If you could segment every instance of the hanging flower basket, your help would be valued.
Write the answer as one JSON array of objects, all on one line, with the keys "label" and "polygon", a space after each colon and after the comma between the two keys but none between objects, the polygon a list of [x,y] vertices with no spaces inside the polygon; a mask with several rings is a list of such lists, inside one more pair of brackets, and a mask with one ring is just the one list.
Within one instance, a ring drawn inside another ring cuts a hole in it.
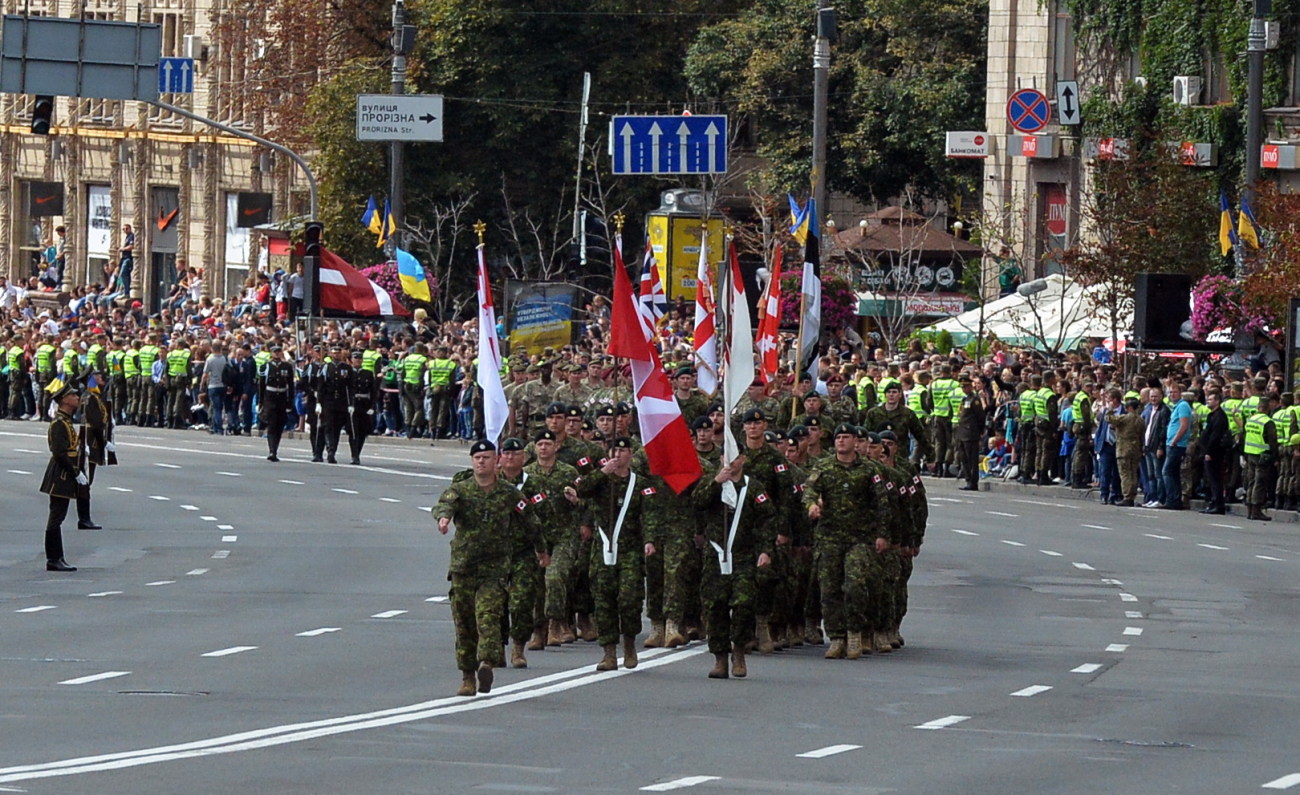
[{"label": "hanging flower basket", "polygon": [[1211,275],[1201,279],[1192,289],[1192,312],[1191,316],[1193,336],[1197,341],[1203,341],[1215,330],[1229,329],[1250,334],[1275,326],[1275,320],[1269,310],[1249,304],[1240,282],[1227,276]]}]

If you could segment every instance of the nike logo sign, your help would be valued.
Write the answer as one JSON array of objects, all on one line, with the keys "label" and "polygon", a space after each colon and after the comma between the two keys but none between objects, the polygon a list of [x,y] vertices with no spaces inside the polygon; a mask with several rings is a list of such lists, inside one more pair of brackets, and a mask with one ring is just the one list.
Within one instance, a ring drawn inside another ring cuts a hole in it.
[{"label": "nike logo sign", "polygon": [[38,197],[34,197],[35,204],[45,204],[57,198],[57,195],[49,195],[51,196]]},{"label": "nike logo sign", "polygon": [[252,216],[260,214],[265,212],[267,210],[260,208],[256,208],[252,209],[247,209],[242,213],[246,216]]},{"label": "nike logo sign", "polygon": [[172,222],[179,213],[179,207],[164,215],[161,210],[157,222],[157,227],[159,231],[164,231]]}]

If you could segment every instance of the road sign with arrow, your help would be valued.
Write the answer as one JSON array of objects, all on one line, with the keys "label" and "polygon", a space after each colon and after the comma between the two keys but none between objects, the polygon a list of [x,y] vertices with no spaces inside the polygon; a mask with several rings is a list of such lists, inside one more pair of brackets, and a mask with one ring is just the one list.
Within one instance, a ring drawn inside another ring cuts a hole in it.
[{"label": "road sign with arrow", "polygon": [[439,95],[400,95],[366,94],[357,96],[356,136],[358,141],[384,141],[439,142],[443,140],[443,97]]},{"label": "road sign with arrow", "polygon": [[727,150],[728,132],[726,116],[684,116],[614,116],[610,128],[610,148],[613,174],[714,174],[727,172]]},{"label": "road sign with arrow", "polygon": [[1081,123],[1081,114],[1079,104],[1079,94],[1077,81],[1058,81],[1056,85],[1058,118],[1061,125],[1077,125]]}]

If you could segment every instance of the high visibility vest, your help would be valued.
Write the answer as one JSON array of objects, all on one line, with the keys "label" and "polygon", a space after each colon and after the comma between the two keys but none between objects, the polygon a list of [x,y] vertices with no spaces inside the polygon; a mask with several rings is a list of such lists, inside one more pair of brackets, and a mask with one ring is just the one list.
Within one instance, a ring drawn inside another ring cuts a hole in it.
[{"label": "high visibility vest", "polygon": [[266,350],[259,350],[254,356],[255,366],[256,372],[261,373],[263,372],[268,362],[270,362],[272,358],[271,352]]},{"label": "high visibility vest", "polygon": [[23,346],[16,345],[8,349],[7,353],[8,365],[11,372],[18,370],[21,365],[22,356],[24,352]]},{"label": "high visibility vest", "polygon": [[87,362],[92,370],[97,370],[99,365],[101,355],[104,349],[100,344],[96,343],[87,348]]},{"label": "high visibility vest", "polygon": [[151,377],[153,365],[159,358],[162,352],[158,346],[151,344],[147,344],[140,347],[139,352],[139,367],[142,374]]},{"label": "high visibility vest", "polygon": [[907,405],[918,417],[923,418],[930,416],[924,408],[924,396],[930,390],[923,385],[917,384],[907,396]]},{"label": "high visibility vest", "polygon": [[54,354],[56,349],[51,345],[46,343],[37,347],[36,352],[36,368],[38,373],[52,373],[54,369]]},{"label": "high visibility vest", "polygon": [[417,353],[410,353],[403,359],[401,364],[404,376],[404,382],[413,385],[419,385],[421,382],[421,373],[429,359],[425,356]]},{"label": "high visibility vest", "polygon": [[1021,394],[1019,399],[1020,417],[1022,422],[1026,421],[1031,422],[1035,420],[1036,416],[1034,404],[1035,390],[1027,390]]},{"label": "high visibility vest", "polygon": [[379,351],[367,349],[363,351],[362,360],[362,369],[375,373],[382,358],[382,354]]},{"label": "high visibility vest", "polygon": [[450,384],[452,376],[456,367],[455,361],[448,359],[432,359],[429,365],[429,382],[431,386],[446,386]]},{"label": "high visibility vest", "polygon": [[875,383],[871,380],[869,376],[864,376],[855,383],[855,395],[859,409],[864,411],[874,407],[877,400],[877,388]]},{"label": "high visibility vest", "polygon": [[66,350],[60,363],[63,373],[69,376],[73,376],[77,374],[81,371],[82,363],[78,354],[74,353],[71,349]]},{"label": "high visibility vest", "polygon": [[1140,400],[1140,393],[1134,390],[1129,390],[1124,394],[1123,399],[1126,404],[1129,399],[1135,399]]},{"label": "high visibility vest", "polygon": [[1245,431],[1244,452],[1248,455],[1256,455],[1268,452],[1269,448],[1265,440],[1265,430],[1268,424],[1273,423],[1273,419],[1267,415],[1260,413],[1256,413],[1245,422]]},{"label": "high visibility vest", "polygon": [[1272,418],[1277,426],[1277,436],[1280,447],[1290,447],[1290,437],[1295,431],[1295,417],[1290,406],[1274,412]]},{"label": "high visibility vest", "polygon": [[1035,417],[1040,417],[1046,419],[1050,419],[1048,407],[1048,399],[1051,391],[1048,387],[1044,387],[1034,392],[1034,396],[1032,401]]},{"label": "high visibility vest", "polygon": [[1222,407],[1227,415],[1233,427],[1235,433],[1241,433],[1243,428],[1243,417],[1241,411],[1242,399],[1230,398],[1223,402]]},{"label": "high visibility vest", "polygon": [[951,396],[954,391],[960,393],[958,382],[949,378],[940,378],[933,381],[931,390],[934,406],[934,412],[935,416],[948,417],[952,414]]},{"label": "high visibility vest", "polygon": [[1208,406],[1203,403],[1196,403],[1192,405],[1196,422],[1196,426],[1198,430],[1203,429],[1207,418],[1211,412]]},{"label": "high visibility vest", "polygon": [[140,352],[132,346],[124,354],[123,365],[125,377],[130,378],[136,377],[140,375]]},{"label": "high visibility vest", "polygon": [[1242,401],[1239,409],[1243,417],[1249,417],[1258,412],[1259,396],[1252,396]]},{"label": "high visibility vest", "polygon": [[187,375],[192,352],[187,349],[179,349],[174,351],[169,352],[167,356],[167,375],[172,377]]},{"label": "high visibility vest", "polygon": [[113,375],[117,376],[124,374],[124,368],[125,352],[120,350],[114,350],[109,352],[106,358],[109,372]]}]

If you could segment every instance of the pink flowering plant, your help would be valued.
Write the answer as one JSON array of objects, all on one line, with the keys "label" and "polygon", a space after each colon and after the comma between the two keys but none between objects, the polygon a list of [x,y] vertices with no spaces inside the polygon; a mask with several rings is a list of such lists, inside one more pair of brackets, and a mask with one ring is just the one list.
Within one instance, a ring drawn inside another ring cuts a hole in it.
[{"label": "pink flowering plant", "polygon": [[[389,261],[364,268],[360,272],[387,292],[391,297],[404,305],[424,303],[416,301],[404,293],[398,274],[396,262]],[[425,276],[430,288],[431,299],[436,298],[438,291],[438,280],[424,267]]]},{"label": "pink flowering plant", "polygon": [[[821,327],[826,330],[834,330],[852,326],[856,323],[858,303],[856,294],[846,280],[840,277],[822,277]],[[781,327],[791,328],[798,325],[802,295],[801,291],[802,277],[796,273],[782,277]]]},{"label": "pink flowering plant", "polygon": [[1276,326],[1275,320],[1269,310],[1251,304],[1240,281],[1224,275],[1208,275],[1197,282],[1192,291],[1192,324],[1194,338],[1202,342],[1212,332],[1219,329],[1230,329],[1252,333]]}]

